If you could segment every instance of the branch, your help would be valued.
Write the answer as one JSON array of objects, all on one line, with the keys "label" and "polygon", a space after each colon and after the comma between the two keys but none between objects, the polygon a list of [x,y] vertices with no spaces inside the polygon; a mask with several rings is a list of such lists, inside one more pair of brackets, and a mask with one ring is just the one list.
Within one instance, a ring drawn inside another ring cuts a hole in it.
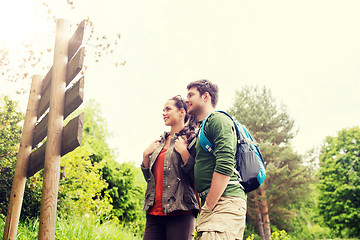
[{"label": "branch", "polygon": [[260,198],[254,199],[252,198],[248,198],[247,200],[253,203],[257,203],[255,202],[261,203],[261,198],[260,200],[256,200]]},{"label": "branch", "polygon": [[247,206],[247,209],[250,210],[256,211],[256,208],[250,207],[251,206]]},{"label": "branch", "polygon": [[278,195],[278,197],[271,200],[269,204],[271,206],[272,206],[274,202],[275,202],[283,196],[285,194],[280,194],[282,195]]},{"label": "branch", "polygon": [[277,185],[276,190],[280,188],[286,184],[294,178],[298,176],[307,170],[305,168],[304,170],[294,175],[288,179],[278,186]]},{"label": "branch", "polygon": [[256,217],[253,216],[250,211],[247,211],[247,214],[254,220],[256,220]]}]

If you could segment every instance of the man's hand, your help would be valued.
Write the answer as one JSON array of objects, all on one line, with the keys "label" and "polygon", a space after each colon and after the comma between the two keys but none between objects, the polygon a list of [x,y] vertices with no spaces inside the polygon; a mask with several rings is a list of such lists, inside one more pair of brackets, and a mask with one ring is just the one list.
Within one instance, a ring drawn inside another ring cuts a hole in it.
[{"label": "man's hand", "polygon": [[230,179],[230,176],[225,175],[215,172],[214,171],[211,184],[209,192],[206,198],[206,202],[211,211],[212,210],[213,210],[221,196],[225,190],[227,186]]}]

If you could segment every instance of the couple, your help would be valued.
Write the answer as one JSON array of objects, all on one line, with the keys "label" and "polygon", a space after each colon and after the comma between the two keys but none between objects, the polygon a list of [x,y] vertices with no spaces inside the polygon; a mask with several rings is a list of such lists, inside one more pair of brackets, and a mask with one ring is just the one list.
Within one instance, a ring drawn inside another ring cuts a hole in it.
[{"label": "couple", "polygon": [[[201,210],[196,223],[197,239],[204,240],[226,240],[243,239],[246,211],[246,195],[239,184],[230,184],[236,181],[237,177],[233,170],[235,164],[236,140],[236,134],[232,120],[224,114],[215,112],[215,108],[218,98],[218,86],[206,80],[191,82],[187,87],[188,92],[186,102],[179,96],[170,99],[164,104],[163,114],[165,125],[171,127],[170,132],[164,134],[146,148],[143,154],[142,170],[147,184],[147,189],[145,195],[146,226],[143,240],[189,240],[193,239],[196,217],[199,212],[199,205]],[[208,115],[210,115],[204,127],[204,132],[208,139],[213,143],[215,154],[203,150],[197,139],[196,129]],[[199,204],[199,197],[201,198],[201,204]]]}]

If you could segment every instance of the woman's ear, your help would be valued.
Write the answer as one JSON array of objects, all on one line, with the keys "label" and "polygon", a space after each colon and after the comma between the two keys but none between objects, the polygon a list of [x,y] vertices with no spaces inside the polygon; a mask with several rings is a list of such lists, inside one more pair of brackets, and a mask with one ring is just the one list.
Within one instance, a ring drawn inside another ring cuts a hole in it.
[{"label": "woman's ear", "polygon": [[180,111],[182,117],[183,115],[185,117],[186,116],[186,112],[184,108],[183,107]]}]

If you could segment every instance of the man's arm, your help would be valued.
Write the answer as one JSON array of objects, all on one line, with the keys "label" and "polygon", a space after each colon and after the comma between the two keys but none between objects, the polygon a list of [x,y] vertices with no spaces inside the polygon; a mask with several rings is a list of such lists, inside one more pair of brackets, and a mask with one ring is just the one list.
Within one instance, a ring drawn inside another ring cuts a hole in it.
[{"label": "man's arm", "polygon": [[230,176],[225,175],[215,172],[214,171],[211,184],[209,192],[207,195],[206,200],[206,202],[208,206],[212,211],[214,208],[221,196],[225,190],[227,186],[230,179]]},{"label": "man's arm", "polygon": [[216,159],[216,164],[213,175],[208,195],[207,194],[206,202],[209,207],[212,211],[215,206],[225,190],[232,174],[235,163],[234,159],[236,150],[236,136],[234,130],[234,125],[233,121],[222,113],[215,113],[218,117],[210,119],[208,123],[208,129],[211,130],[210,137],[212,140],[214,147]]}]

